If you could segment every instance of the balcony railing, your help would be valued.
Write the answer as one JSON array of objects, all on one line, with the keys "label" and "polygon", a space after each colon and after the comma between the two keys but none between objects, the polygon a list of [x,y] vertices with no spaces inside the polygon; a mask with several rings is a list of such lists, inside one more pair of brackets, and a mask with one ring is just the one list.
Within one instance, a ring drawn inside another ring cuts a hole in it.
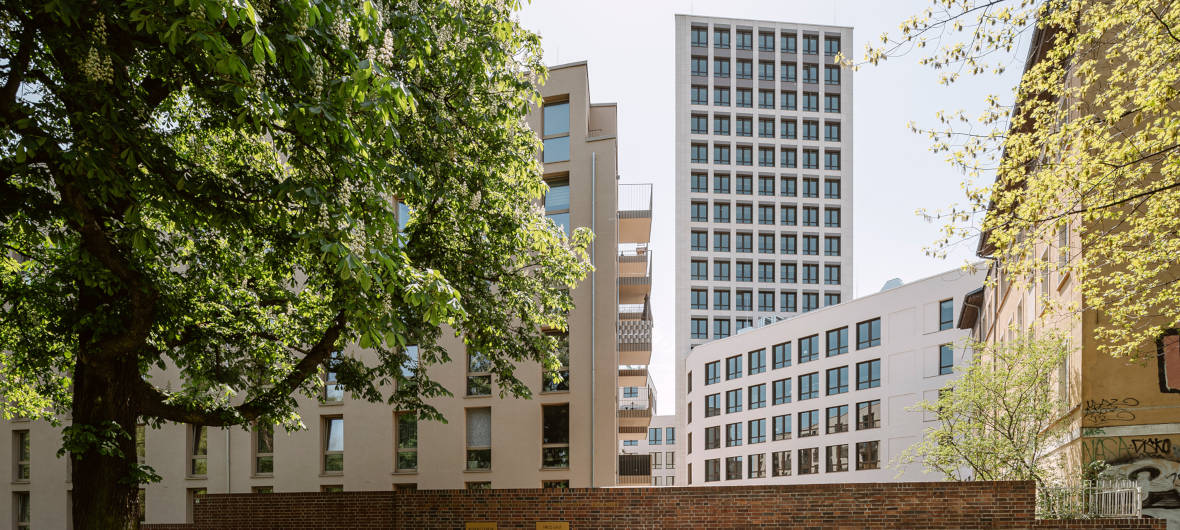
[{"label": "balcony railing", "polygon": [[1051,485],[1038,488],[1036,495],[1036,517],[1043,519],[1135,518],[1141,517],[1142,493],[1137,483],[1127,480],[1095,480],[1066,485]]},{"label": "balcony railing", "polygon": [[617,401],[619,414],[624,417],[624,413],[634,413],[625,416],[632,416],[636,417],[645,416],[650,416],[655,403],[655,393],[653,387],[619,387],[618,397]]},{"label": "balcony railing", "polygon": [[648,183],[644,184],[620,184],[618,187],[618,209],[620,217],[639,217],[643,216],[650,217],[652,208],[652,184]]}]

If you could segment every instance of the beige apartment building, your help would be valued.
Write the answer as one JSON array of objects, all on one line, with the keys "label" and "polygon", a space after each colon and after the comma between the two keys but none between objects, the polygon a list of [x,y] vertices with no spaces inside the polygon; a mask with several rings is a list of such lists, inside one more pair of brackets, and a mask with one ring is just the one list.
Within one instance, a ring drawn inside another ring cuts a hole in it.
[{"label": "beige apartment building", "polygon": [[628,439],[620,441],[620,470],[619,485],[642,486],[677,486],[676,477],[678,466],[682,465],[683,454],[680,450],[681,442],[678,436],[678,418],[674,415],[661,415],[653,417],[647,431],[647,436],[638,440]]},{"label": "beige apartment building", "polygon": [[[431,401],[448,423],[418,421],[383,404],[352,398],[335,385],[329,372],[325,394],[318,399],[301,398],[300,409],[306,429],[294,432],[171,424],[142,430],[141,457],[163,480],[143,486],[145,523],[181,523],[190,518],[193,501],[203,494],[289,491],[487,488],[598,487],[616,486],[619,440],[645,438],[654,408],[654,391],[646,381],[651,352],[650,261],[651,185],[621,185],[618,180],[615,103],[591,103],[587,64],[583,62],[552,67],[542,91],[544,104],[529,114],[528,124],[543,137],[543,174],[550,187],[544,206],[548,217],[564,228],[589,227],[596,235],[591,254],[595,271],[572,292],[577,307],[569,314],[569,348],[563,383],[544,382],[540,364],[520,363],[517,374],[530,385],[534,400],[502,399],[479,358],[467,355],[460,340],[448,338],[453,363],[428,367],[432,377],[455,395]],[[61,430],[43,422],[4,421],[0,451],[12,457],[0,463],[9,500],[0,503],[0,528],[70,528],[70,476],[67,461],[57,457]],[[353,347],[342,353],[364,358],[372,353]],[[156,377],[175,378],[176,373],[164,372]]]},{"label": "beige apartment building", "polygon": [[[1140,346],[1144,355],[1138,359],[1117,359],[1100,351],[1094,330],[1106,323],[1105,316],[1088,306],[1077,279],[1070,270],[1087,253],[1081,232],[1099,233],[1108,228],[1074,214],[1050,236],[1036,240],[1030,256],[1040,260],[1035,277],[1014,277],[1002,268],[998,251],[983,237],[977,250],[979,257],[990,259],[985,286],[964,299],[958,326],[970,330],[975,340],[994,344],[1012,340],[1019,333],[1061,332],[1068,340],[1070,352],[1053,377],[1054,392],[1067,404],[1054,422],[1068,426],[1066,435],[1052,446],[1052,454],[1060,458],[1065,481],[1078,481],[1083,465],[1100,459],[1110,465],[1106,478],[1130,479],[1142,487],[1144,515],[1168,520],[1169,529],[1180,529],[1180,360],[1180,330],[1170,329],[1154,340]],[[1039,29],[1035,35],[1026,68],[1042,58],[1048,36]],[[1160,321],[1173,316],[1176,308],[1162,308]]]}]

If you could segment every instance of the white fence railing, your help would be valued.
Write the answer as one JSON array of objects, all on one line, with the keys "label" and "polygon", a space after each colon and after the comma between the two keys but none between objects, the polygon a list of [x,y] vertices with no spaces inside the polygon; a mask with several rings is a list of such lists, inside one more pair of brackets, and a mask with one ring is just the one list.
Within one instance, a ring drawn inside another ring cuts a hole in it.
[{"label": "white fence railing", "polygon": [[1136,482],[1128,480],[1094,480],[1068,485],[1052,485],[1038,488],[1036,498],[1036,516],[1042,519],[1136,518],[1141,517],[1142,493]]}]

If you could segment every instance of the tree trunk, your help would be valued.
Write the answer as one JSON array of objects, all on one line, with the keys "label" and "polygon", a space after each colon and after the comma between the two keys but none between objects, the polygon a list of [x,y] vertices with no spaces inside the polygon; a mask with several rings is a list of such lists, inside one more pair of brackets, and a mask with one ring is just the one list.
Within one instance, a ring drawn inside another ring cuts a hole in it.
[{"label": "tree trunk", "polygon": [[[84,340],[81,345],[74,373],[73,404],[73,425],[93,428],[93,432],[116,446],[121,454],[101,455],[99,445],[92,443],[79,455],[73,455],[72,490],[72,504],[74,528],[78,530],[138,529],[139,523],[138,485],[133,470],[137,463],[136,432],[138,409],[133,390],[139,371],[133,355],[126,355],[116,359],[95,359],[96,353],[87,351]],[[118,425],[126,435],[114,436],[110,434],[114,426],[111,422]],[[96,369],[96,365],[103,366],[103,370]]]}]

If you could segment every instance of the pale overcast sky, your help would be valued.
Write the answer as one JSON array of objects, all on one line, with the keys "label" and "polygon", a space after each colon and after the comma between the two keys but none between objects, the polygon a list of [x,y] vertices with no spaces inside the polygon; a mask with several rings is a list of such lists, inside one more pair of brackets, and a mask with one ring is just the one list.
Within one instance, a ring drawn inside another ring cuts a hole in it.
[{"label": "pale overcast sky", "polygon": [[[652,242],[654,264],[652,301],[655,324],[651,370],[658,392],[658,414],[674,414],[674,246],[673,242],[674,154],[674,17],[677,13],[846,26],[854,27],[853,51],[859,60],[866,42],[878,43],[882,32],[896,32],[899,22],[931,5],[929,0],[724,0],[716,1],[694,0],[534,0],[519,13],[522,24],[542,37],[546,64],[552,65],[587,60],[592,101],[618,103],[619,168],[622,183],[654,182],[654,212]],[[910,132],[905,126],[910,119],[921,125],[934,125],[937,110],[980,109],[988,93],[1008,98],[1020,72],[1020,59],[1001,77],[990,75],[962,80],[950,87],[939,86],[937,72],[917,64],[918,55],[909,55],[855,71],[853,124],[854,138],[854,292],[858,297],[878,291],[887,280],[896,277],[908,282],[960,266],[973,256],[974,242],[963,245],[947,259],[928,258],[922,250],[937,240],[939,225],[928,223],[914,213],[920,208],[937,209],[964,202],[959,175],[945,160],[945,155],[930,153],[928,139]],[[1023,49],[1014,55],[1023,59]]]}]

